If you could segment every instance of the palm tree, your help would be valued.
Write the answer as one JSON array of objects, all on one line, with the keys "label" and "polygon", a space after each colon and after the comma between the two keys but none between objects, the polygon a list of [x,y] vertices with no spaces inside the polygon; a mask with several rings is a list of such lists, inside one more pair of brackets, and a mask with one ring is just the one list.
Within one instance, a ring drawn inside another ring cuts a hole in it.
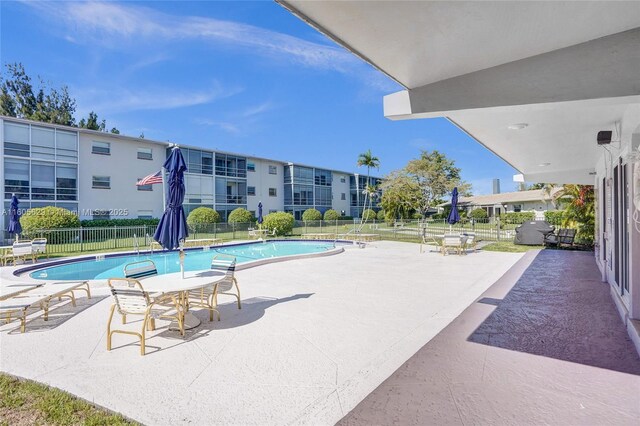
[{"label": "palm tree", "polygon": [[370,169],[373,168],[379,169],[380,161],[378,157],[374,156],[369,148],[366,152],[362,153],[358,156],[357,165],[358,167],[365,166],[367,167],[367,180],[365,190],[365,193],[369,187],[370,189]]},{"label": "palm tree", "polygon": [[374,157],[370,149],[365,152],[360,154],[357,161],[357,167],[366,166],[367,168],[367,186],[371,185],[370,184],[370,169],[373,168],[379,169],[380,161],[378,157]]},{"label": "palm tree", "polygon": [[585,240],[591,243],[594,239],[595,219],[595,198],[593,185],[579,185],[569,184],[563,185],[561,189],[554,193],[552,197],[555,202],[564,204],[563,226],[575,226],[578,230],[577,239]]}]

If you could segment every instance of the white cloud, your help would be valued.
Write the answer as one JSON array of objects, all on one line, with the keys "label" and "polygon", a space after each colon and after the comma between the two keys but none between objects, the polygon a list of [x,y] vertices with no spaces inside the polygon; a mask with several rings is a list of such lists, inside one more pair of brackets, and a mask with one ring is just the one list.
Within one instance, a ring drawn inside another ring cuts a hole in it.
[{"label": "white cloud", "polygon": [[[122,88],[100,89],[78,89],[73,91],[79,94],[77,98],[78,111],[82,117],[84,109],[98,111],[103,115],[117,113],[140,110],[159,110],[180,108],[210,103],[217,100],[232,96],[241,92],[243,88],[233,87],[224,87],[216,82],[208,88],[203,90],[191,91],[162,87],[134,90],[130,90]],[[84,105],[92,105],[87,109]]]},{"label": "white cloud", "polygon": [[245,109],[241,114],[242,117],[251,117],[256,116],[273,109],[274,107],[271,102],[267,101],[257,105],[251,106]]},{"label": "white cloud", "polygon": [[65,31],[73,33],[63,35],[67,40],[79,43],[92,44],[97,43],[105,47],[122,49],[122,43],[134,43],[142,41],[160,41],[203,40],[216,46],[247,47],[260,54],[279,57],[311,67],[348,72],[351,68],[360,64],[359,60],[341,48],[326,44],[312,42],[282,33],[239,22],[200,17],[171,15],[155,11],[151,8],[107,2],[24,2],[44,16],[58,22],[67,23]]}]

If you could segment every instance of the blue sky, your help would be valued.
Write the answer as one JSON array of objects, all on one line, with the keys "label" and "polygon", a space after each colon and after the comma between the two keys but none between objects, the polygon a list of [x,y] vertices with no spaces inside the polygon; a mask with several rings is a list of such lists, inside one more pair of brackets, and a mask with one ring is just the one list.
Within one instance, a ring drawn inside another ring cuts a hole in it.
[{"label": "blue sky", "polygon": [[421,149],[438,149],[454,160],[477,194],[491,193],[491,178],[500,177],[503,191],[514,190],[513,169],[444,119],[392,121],[383,118],[382,96],[403,89],[388,78],[306,25],[274,2],[4,2],[0,3],[1,21],[1,63],[22,62],[30,76],[38,75],[54,87],[68,85],[77,102],[77,117],[86,116],[91,109],[124,134],[205,147],[356,172],[357,155],[369,148],[381,161],[380,176],[404,166],[408,160],[418,157]]}]

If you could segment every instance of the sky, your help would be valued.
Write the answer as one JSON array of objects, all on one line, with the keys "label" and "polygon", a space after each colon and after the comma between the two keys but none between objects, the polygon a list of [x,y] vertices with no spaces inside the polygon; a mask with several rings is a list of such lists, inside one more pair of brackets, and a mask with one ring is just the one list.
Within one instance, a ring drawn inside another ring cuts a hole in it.
[{"label": "sky", "polygon": [[372,170],[372,175],[382,176],[405,165],[409,160],[419,157],[421,150],[441,150],[461,168],[463,179],[471,183],[475,194],[492,193],[492,178],[500,178],[503,192],[516,190],[512,178],[514,169],[444,119],[390,121],[383,116],[382,96],[404,89],[389,78],[322,35],[274,2],[152,1],[138,2],[58,2],[2,1],[0,5],[0,61],[4,64],[20,62],[34,79],[38,76],[51,87],[68,86],[77,104],[76,115],[78,119],[93,111],[111,127],[117,127],[122,134],[203,147],[339,170],[366,173],[356,166],[357,156],[369,148],[380,160],[380,170]]}]

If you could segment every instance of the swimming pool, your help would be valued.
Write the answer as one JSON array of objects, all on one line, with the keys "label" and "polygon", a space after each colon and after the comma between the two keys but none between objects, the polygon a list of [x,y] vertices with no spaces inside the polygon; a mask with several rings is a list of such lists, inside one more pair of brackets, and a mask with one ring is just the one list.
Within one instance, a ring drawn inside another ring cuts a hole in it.
[{"label": "swimming pool", "polygon": [[[304,241],[276,241],[272,242],[261,242],[215,247],[208,250],[187,250],[185,258],[185,271],[201,270],[210,268],[212,258],[217,252],[235,256],[240,270],[242,264],[257,263],[265,263],[283,258],[296,257],[317,254],[328,254],[333,251],[337,253],[343,250],[335,247],[333,243]],[[123,267],[129,263],[148,259],[154,261],[159,274],[166,274],[180,271],[179,259],[177,251],[148,253],[137,255],[115,255],[107,257],[99,256],[89,259],[74,261],[69,261],[62,264],[34,271],[29,274],[31,278],[51,280],[97,280],[111,278],[123,277]]]}]

